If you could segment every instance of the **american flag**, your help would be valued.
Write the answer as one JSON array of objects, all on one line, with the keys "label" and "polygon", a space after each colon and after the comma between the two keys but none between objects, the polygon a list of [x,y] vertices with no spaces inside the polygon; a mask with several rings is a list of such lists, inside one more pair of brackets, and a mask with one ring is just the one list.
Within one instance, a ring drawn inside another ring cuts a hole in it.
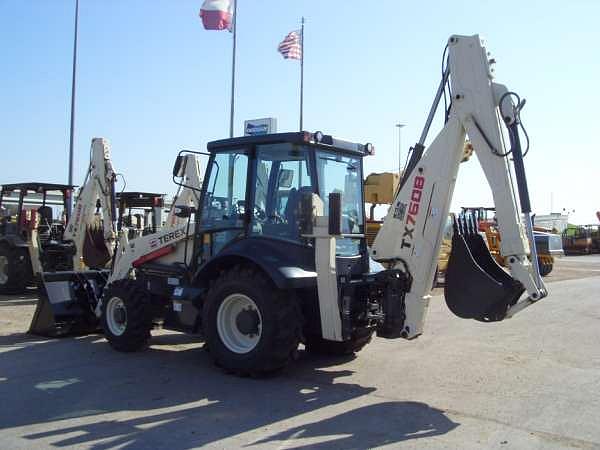
[{"label": "american flag", "polygon": [[278,50],[282,55],[286,59],[295,59],[300,60],[302,57],[302,47],[301,30],[295,30],[290,32],[278,46]]}]

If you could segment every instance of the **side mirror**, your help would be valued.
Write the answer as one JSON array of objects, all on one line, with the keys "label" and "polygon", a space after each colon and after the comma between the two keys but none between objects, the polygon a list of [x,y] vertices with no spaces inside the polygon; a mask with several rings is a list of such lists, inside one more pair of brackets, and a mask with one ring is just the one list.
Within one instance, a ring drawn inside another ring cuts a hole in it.
[{"label": "side mirror", "polygon": [[333,192],[329,194],[329,202],[328,217],[329,221],[328,226],[328,233],[333,236],[342,234],[342,201],[342,194],[338,192]]},{"label": "side mirror", "polygon": [[195,212],[195,208],[189,206],[183,205],[174,205],[173,208],[176,208],[176,212],[173,214],[177,217],[182,218],[188,218]]},{"label": "side mirror", "polygon": [[183,155],[178,155],[175,161],[173,169],[173,177],[182,177],[183,159],[184,159]]}]

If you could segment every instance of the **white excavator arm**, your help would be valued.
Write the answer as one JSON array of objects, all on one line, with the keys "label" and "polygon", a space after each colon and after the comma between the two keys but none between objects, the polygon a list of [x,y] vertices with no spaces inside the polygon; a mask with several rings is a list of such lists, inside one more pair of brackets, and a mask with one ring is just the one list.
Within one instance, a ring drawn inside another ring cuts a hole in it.
[{"label": "white excavator arm", "polygon": [[114,186],[116,174],[111,161],[110,146],[107,140],[102,138],[92,138],[90,162],[84,182],[79,190],[72,214],[66,226],[64,237],[64,241],[72,241],[75,247],[74,264],[74,270],[82,269],[86,266],[93,267],[104,266],[111,258],[116,237],[115,226],[115,219]]},{"label": "white excavator arm", "polygon": [[[406,317],[403,336],[410,338],[421,334],[439,251],[467,134],[473,146],[492,191],[497,213],[498,226],[502,237],[501,254],[506,257],[511,277],[492,266],[476,240],[477,230],[471,219],[462,220],[455,224],[455,233],[448,271],[452,273],[452,279],[446,289],[446,302],[458,316],[487,321],[500,320],[546,296],[546,290],[539,274],[535,256],[529,201],[518,134],[519,112],[524,102],[515,105],[506,87],[493,81],[493,61],[479,36],[452,36],[448,43],[448,63],[428,120],[419,143],[415,147],[397,195],[373,244],[371,256],[389,268],[408,271],[412,280],[411,287],[404,300]],[[449,80],[451,91],[451,103],[444,127],[426,150],[423,145],[435,111]],[[511,143],[511,150],[506,149],[501,123],[506,124]],[[514,174],[517,180],[518,190],[513,186],[510,158],[514,160]],[[512,296],[499,306],[491,299]],[[460,293],[449,291],[458,287],[464,290]],[[528,297],[519,300],[524,289]],[[520,195],[520,202],[516,201],[515,192]],[[477,284],[476,288],[470,288],[470,283]]]}]

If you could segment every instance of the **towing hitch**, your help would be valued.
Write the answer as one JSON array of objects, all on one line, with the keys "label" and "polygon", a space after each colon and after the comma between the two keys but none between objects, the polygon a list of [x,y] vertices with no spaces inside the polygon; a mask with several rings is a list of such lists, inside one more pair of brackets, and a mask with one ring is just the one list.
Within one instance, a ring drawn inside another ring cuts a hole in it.
[{"label": "towing hitch", "polygon": [[507,313],[510,307],[516,304],[525,289],[521,283],[513,278],[499,266],[490,253],[481,235],[478,234],[477,225],[473,217],[454,219],[454,233],[452,239],[452,248],[446,272],[446,279],[444,293],[447,305],[452,312],[459,317],[473,319],[485,322],[500,321],[507,317]]}]

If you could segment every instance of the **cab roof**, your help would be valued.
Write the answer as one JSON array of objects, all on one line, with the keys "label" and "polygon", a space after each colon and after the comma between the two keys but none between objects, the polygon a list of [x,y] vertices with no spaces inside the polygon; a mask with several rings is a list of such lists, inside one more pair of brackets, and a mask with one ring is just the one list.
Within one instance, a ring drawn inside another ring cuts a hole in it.
[{"label": "cab roof", "polygon": [[2,184],[2,191],[12,191],[19,190],[36,191],[34,192],[43,191],[58,191],[71,190],[76,186],[69,185],[48,183],[38,182],[26,182],[22,183]]},{"label": "cab roof", "polygon": [[370,154],[367,149],[370,144],[365,144],[355,143],[334,138],[330,135],[325,135],[320,132],[312,133],[305,131],[301,132],[274,133],[262,135],[237,137],[212,141],[207,144],[207,149],[211,152],[215,152],[227,148],[265,144],[285,143],[314,145],[326,149],[342,151],[362,156]]}]

